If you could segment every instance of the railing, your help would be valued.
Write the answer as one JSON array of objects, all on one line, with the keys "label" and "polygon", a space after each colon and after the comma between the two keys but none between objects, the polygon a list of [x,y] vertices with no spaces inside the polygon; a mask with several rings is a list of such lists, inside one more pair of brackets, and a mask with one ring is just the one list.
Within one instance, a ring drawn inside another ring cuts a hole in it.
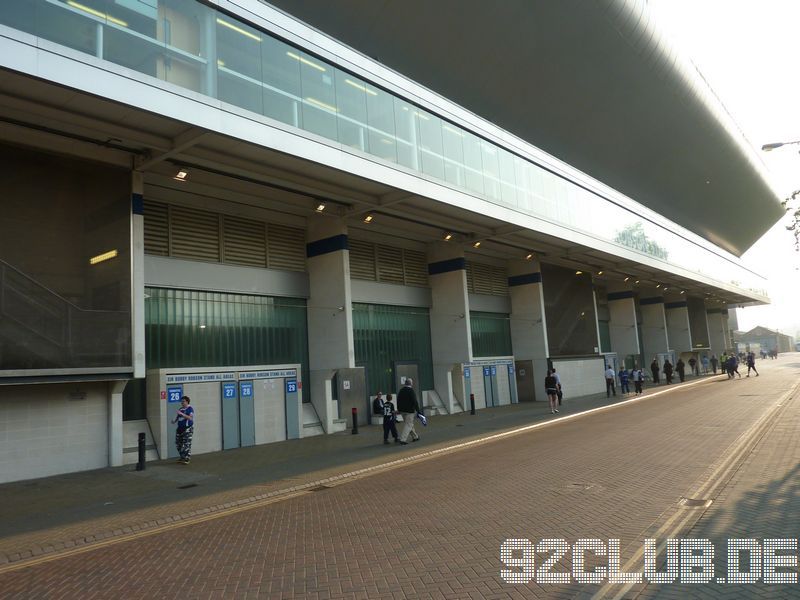
[{"label": "railing", "polygon": [[4,353],[0,371],[26,369],[112,367],[129,365],[131,353],[130,311],[83,309],[5,261],[0,260],[0,342],[6,337],[8,351]]}]

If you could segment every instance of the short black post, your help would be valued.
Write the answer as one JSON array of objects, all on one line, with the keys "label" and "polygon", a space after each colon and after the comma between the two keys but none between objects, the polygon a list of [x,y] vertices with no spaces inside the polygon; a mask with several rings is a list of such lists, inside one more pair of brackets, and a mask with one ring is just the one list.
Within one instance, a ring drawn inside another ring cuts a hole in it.
[{"label": "short black post", "polygon": [[475,409],[475,401],[474,394],[470,393],[470,412],[471,416],[476,414]]},{"label": "short black post", "polygon": [[353,423],[352,434],[358,434],[358,414],[357,407],[353,407],[352,410],[352,415]]},{"label": "short black post", "polygon": [[145,470],[146,459],[145,458],[145,437],[146,439],[145,433],[138,433],[138,461],[136,466],[136,470],[141,471]]}]

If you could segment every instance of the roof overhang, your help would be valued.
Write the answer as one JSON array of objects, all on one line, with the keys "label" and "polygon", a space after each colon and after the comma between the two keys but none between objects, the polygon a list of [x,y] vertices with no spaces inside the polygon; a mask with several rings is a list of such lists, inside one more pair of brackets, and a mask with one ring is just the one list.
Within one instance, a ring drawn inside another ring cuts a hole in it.
[{"label": "roof overhang", "polygon": [[779,197],[766,178],[764,165],[692,64],[682,59],[659,33],[643,2],[566,0],[553,1],[509,0],[491,3],[480,0],[386,0],[378,3],[371,0],[272,0],[272,4],[548,152],[739,257],[784,214]]}]

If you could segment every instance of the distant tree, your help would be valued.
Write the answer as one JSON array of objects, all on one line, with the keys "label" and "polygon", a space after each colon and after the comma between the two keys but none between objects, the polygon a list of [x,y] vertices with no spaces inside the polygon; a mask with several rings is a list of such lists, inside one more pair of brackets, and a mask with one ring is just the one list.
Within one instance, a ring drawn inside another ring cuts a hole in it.
[{"label": "distant tree", "polygon": [[800,190],[796,190],[781,203],[787,213],[793,211],[791,215],[791,222],[786,227],[787,230],[792,231],[795,239],[795,250],[800,252],[800,205],[797,201],[800,196]]},{"label": "distant tree", "polygon": [[668,260],[668,251],[655,242],[649,239],[646,234],[643,227],[643,223],[640,221],[624,228],[616,234],[614,241],[620,244],[664,260]]}]

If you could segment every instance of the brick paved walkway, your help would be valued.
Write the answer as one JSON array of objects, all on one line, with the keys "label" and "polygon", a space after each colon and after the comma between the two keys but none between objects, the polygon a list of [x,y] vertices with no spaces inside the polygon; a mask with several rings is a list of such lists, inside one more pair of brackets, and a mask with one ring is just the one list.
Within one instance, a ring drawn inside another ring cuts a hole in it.
[{"label": "brick paved walkway", "polygon": [[[729,382],[716,379],[644,401],[488,443],[352,481],[331,482],[330,486],[279,502],[77,555],[0,574],[0,590],[4,597],[103,598],[120,597],[263,598],[488,598],[571,597],[589,592],[593,585],[509,585],[500,579],[499,547],[506,538],[523,537],[535,541],[545,538],[621,538],[624,555],[674,509],[680,496],[708,477],[733,445],[796,382],[799,365],[786,360],[764,365],[762,378]],[[796,515],[798,506],[787,477],[796,465],[796,446],[788,449],[772,438],[792,434],[791,424],[800,420],[799,401],[780,408],[785,414],[761,441],[775,444],[775,451],[756,450],[742,465],[695,528],[712,521],[720,534],[758,537],[783,515],[760,507],[783,496],[786,514]],[[676,585],[632,591],[687,597],[687,591]],[[772,594],[766,585],[752,585],[744,593]],[[751,527],[754,513],[763,516],[765,528]],[[772,476],[775,460],[787,466],[784,474]],[[745,504],[733,492],[740,485]]]}]

